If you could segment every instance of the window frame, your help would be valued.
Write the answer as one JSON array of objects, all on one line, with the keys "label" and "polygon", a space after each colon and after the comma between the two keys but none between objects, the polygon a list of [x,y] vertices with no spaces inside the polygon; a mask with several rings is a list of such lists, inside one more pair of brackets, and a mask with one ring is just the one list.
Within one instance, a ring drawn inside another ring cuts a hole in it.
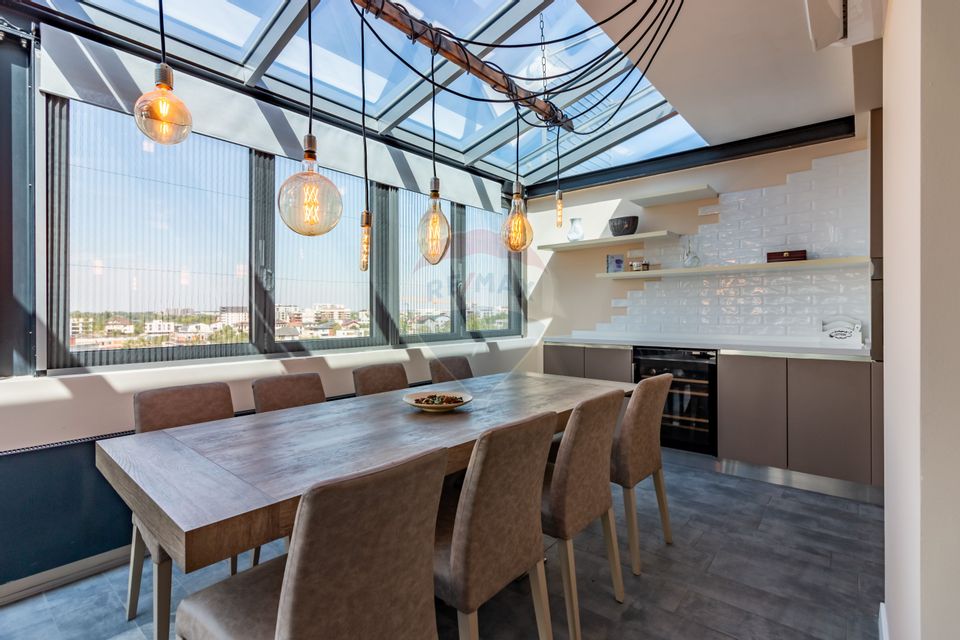
[{"label": "window frame", "polygon": [[370,336],[286,341],[275,341],[275,277],[276,155],[249,148],[249,203],[248,298],[250,325],[247,343],[71,351],[69,337],[70,312],[69,291],[69,187],[70,99],[46,95],[47,234],[47,300],[53,321],[47,329],[47,371],[85,369],[93,367],[186,361],[253,356],[281,356],[317,352],[357,350],[373,348],[403,348],[417,345],[523,336],[526,332],[526,303],[523,284],[524,265],[521,253],[509,253],[508,275],[510,287],[508,328],[499,330],[467,331],[464,281],[466,265],[465,244],[467,205],[451,201],[451,329],[450,333],[401,335],[399,324],[399,212],[400,188],[370,181],[373,226],[369,286],[371,321]]}]

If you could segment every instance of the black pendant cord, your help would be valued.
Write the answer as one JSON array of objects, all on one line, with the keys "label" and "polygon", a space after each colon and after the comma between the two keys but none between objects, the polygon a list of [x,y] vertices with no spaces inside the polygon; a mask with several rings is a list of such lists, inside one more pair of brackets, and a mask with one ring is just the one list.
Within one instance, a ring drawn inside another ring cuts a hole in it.
[{"label": "black pendant cord", "polygon": [[362,20],[360,22],[360,45],[361,77],[361,130],[363,145],[363,166],[364,178],[365,200],[364,210],[369,212],[369,189],[368,166],[367,132],[366,127],[366,103],[365,62],[365,26]]},{"label": "black pendant cord", "polygon": [[437,178],[436,161],[436,141],[437,137],[436,132],[436,97],[437,89],[435,81],[435,62],[436,54],[431,55],[431,74],[430,78],[432,87],[431,106],[432,144],[432,154],[433,176]]},{"label": "black pendant cord", "polygon": [[159,0],[158,6],[159,22],[160,50],[161,57],[160,61],[162,65],[166,63],[165,27],[164,22],[164,17],[163,0]]},{"label": "black pendant cord", "polygon": [[520,122],[521,119],[520,114],[520,109],[519,105],[515,105],[516,109],[516,154],[515,177],[515,182],[519,185],[519,175],[520,153],[520,137],[521,133]]},{"label": "black pendant cord", "polygon": [[557,126],[556,143],[556,158],[557,162],[556,179],[556,189],[559,193],[560,189],[560,144],[561,128]]},{"label": "black pendant cord", "polygon": [[312,24],[312,0],[307,0],[306,4],[307,8],[308,40],[308,64],[309,100],[308,123],[308,134],[312,135],[312,124],[314,109],[314,87],[313,64],[313,56],[312,37],[313,33]]}]

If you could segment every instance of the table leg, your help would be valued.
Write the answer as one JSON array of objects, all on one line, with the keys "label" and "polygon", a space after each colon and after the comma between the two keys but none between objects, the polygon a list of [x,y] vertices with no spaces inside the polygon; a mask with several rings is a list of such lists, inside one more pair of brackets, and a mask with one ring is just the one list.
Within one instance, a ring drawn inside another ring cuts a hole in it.
[{"label": "table leg", "polygon": [[167,554],[153,555],[154,560],[153,575],[153,604],[154,626],[154,640],[169,640],[170,626],[172,578],[172,562]]}]

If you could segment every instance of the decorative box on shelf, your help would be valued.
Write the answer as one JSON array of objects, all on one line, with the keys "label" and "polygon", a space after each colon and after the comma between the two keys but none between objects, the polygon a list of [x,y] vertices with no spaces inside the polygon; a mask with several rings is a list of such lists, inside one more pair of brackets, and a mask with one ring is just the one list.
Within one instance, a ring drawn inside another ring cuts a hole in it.
[{"label": "decorative box on shelf", "polygon": [[807,250],[786,250],[788,251],[767,252],[767,263],[771,263],[797,261],[802,261],[807,260]]}]

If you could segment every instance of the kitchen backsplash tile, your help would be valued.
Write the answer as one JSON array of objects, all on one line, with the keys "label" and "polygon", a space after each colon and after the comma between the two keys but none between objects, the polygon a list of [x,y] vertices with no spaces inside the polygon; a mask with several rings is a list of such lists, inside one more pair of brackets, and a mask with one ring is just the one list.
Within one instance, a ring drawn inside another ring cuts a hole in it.
[{"label": "kitchen backsplash tile", "polygon": [[[649,282],[613,301],[614,314],[608,322],[597,324],[594,331],[577,331],[577,335],[635,333],[654,336],[692,335],[765,337],[775,339],[816,338],[823,318],[843,313],[863,321],[864,335],[869,338],[870,300],[869,266],[801,273],[738,274],[670,279]],[[701,225],[691,242],[703,265],[763,263],[769,251],[806,248],[810,259],[869,255],[869,159],[866,150],[813,160],[810,170],[787,175],[786,183],[758,189],[720,194],[718,203],[700,208],[699,215],[718,215],[715,223]],[[627,253],[630,259],[641,257],[664,268],[683,267],[684,240],[677,244],[653,244]]]}]

